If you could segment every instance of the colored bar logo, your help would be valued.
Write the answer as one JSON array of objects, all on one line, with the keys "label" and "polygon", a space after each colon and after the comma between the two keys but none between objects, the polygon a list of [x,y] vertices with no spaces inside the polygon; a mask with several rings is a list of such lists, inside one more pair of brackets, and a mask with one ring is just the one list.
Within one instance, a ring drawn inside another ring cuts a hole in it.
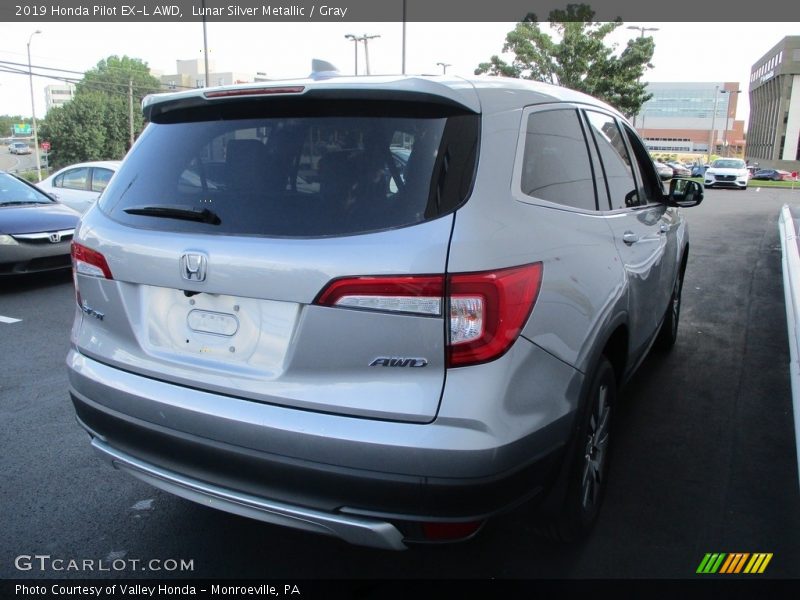
[{"label": "colored bar logo", "polygon": [[696,570],[696,574],[763,574],[767,566],[773,557],[773,553],[707,553]]}]

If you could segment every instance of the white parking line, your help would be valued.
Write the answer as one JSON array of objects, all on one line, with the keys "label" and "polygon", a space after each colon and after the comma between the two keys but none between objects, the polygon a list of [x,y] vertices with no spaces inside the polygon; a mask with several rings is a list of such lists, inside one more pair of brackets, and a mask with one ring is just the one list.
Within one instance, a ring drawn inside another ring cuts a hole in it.
[{"label": "white parking line", "polygon": [[15,323],[20,322],[23,320],[9,317],[1,316],[0,314],[0,323],[6,323],[11,324]]}]

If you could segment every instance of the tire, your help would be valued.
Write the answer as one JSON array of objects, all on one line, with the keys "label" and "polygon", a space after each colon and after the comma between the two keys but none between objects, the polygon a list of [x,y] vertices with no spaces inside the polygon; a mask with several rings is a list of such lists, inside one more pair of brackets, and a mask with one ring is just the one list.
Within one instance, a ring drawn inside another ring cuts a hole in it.
[{"label": "tire", "polygon": [[609,457],[612,409],[616,400],[616,377],[610,362],[603,355],[595,370],[581,409],[578,427],[570,444],[566,460],[570,460],[566,471],[566,491],[559,512],[539,524],[537,531],[542,535],[558,542],[572,542],[588,536],[596,521],[606,491]]},{"label": "tire", "polygon": [[679,273],[674,284],[670,300],[661,327],[654,343],[654,348],[662,352],[667,352],[673,347],[677,339],[682,293],[683,273]]},{"label": "tire", "polygon": [[709,185],[705,185],[704,183],[704,189],[709,190],[707,189],[711,189],[711,186]]}]

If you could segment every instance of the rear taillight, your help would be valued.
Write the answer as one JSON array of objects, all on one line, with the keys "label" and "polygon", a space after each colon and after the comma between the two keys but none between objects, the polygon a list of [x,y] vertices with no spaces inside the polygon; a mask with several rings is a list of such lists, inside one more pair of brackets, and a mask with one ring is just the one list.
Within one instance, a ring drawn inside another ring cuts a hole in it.
[{"label": "rear taillight", "polygon": [[428,316],[440,316],[442,312],[442,302],[444,283],[444,276],[429,276],[377,277],[362,277],[334,280],[319,295],[315,303],[324,306],[334,306],[388,312],[395,312]]},{"label": "rear taillight", "polygon": [[450,275],[449,282],[450,342],[448,352],[448,366],[455,367],[491,361],[503,355],[517,339],[534,306],[541,285],[542,263],[536,263],[497,271]]},{"label": "rear taillight", "polygon": [[71,253],[74,273],[109,279],[113,279],[112,274],[105,258],[101,253],[73,241],[71,245]]},{"label": "rear taillight", "polygon": [[449,312],[449,337],[447,361],[449,367],[459,367],[491,361],[503,355],[516,340],[534,305],[540,288],[542,269],[541,262],[502,270],[451,275],[447,277],[437,275],[346,278],[332,281],[319,295],[315,301],[317,305],[436,317]]}]

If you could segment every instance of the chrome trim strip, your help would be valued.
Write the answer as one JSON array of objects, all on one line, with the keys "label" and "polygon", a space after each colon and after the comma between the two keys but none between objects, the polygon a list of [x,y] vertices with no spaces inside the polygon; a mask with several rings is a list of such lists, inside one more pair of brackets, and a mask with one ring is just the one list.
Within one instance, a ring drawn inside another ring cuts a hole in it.
[{"label": "chrome trim strip", "polygon": [[349,515],[331,514],[264,499],[195,480],[144,462],[114,448],[95,436],[91,442],[93,447],[114,466],[147,483],[174,495],[214,508],[242,516],[273,524],[334,536],[353,544],[391,550],[403,550],[407,548],[403,542],[403,536],[392,523]]},{"label": "chrome trim strip", "polygon": [[27,240],[46,240],[53,234],[58,234],[60,237],[73,236],[75,229],[66,229],[64,230],[37,233],[19,234],[12,234],[12,237],[16,239]]}]

